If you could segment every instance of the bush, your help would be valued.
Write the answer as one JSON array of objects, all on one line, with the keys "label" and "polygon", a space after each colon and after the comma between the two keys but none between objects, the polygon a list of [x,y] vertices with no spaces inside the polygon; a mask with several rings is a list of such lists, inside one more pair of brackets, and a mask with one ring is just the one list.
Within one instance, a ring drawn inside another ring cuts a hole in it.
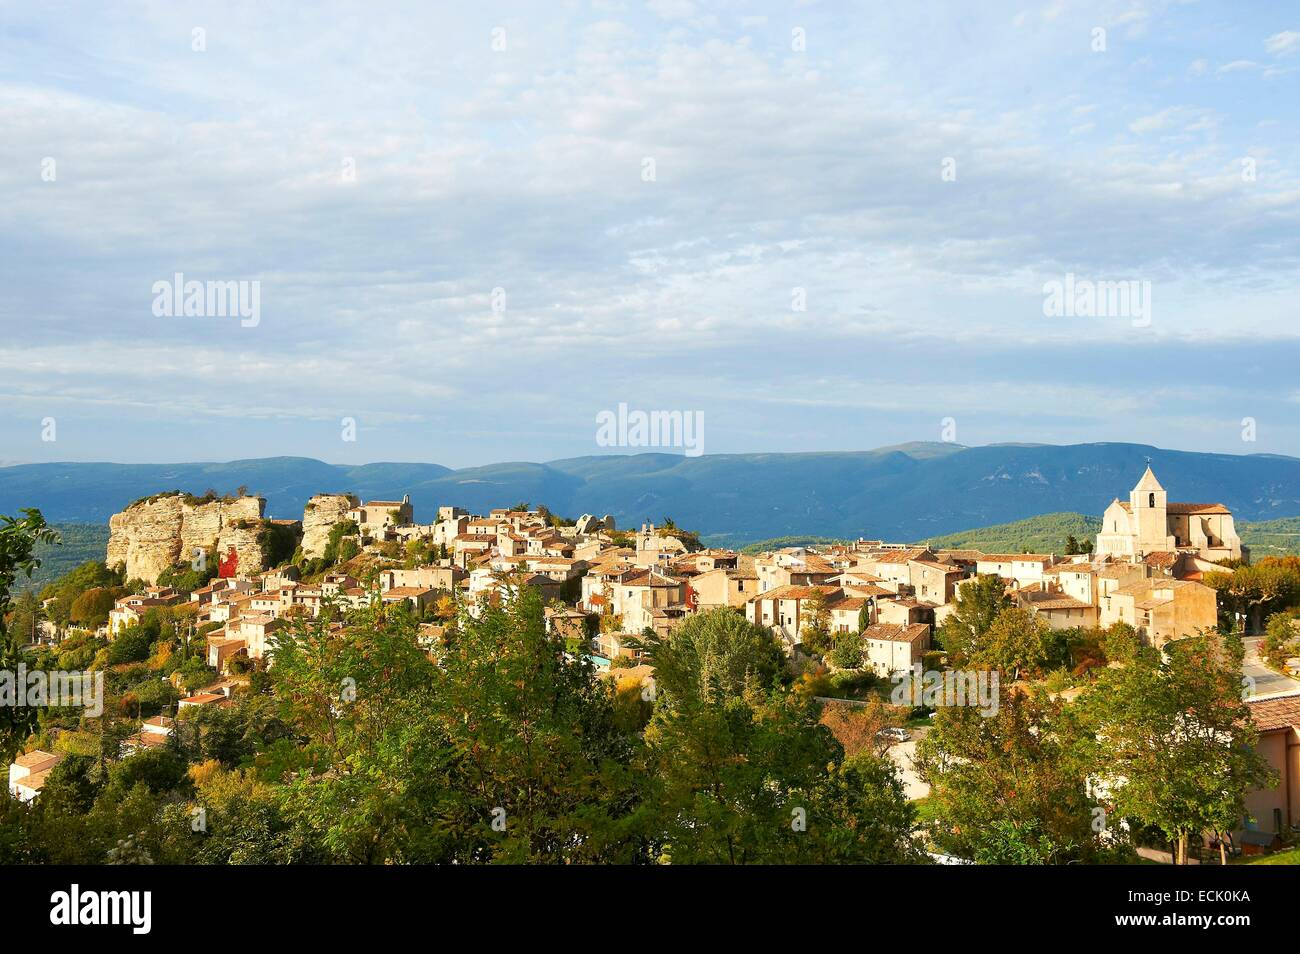
[{"label": "bush", "polygon": [[109,770],[110,785],[123,791],[128,791],[139,783],[145,784],[151,792],[157,795],[173,790],[186,779],[186,764],[175,753],[165,748],[159,748],[140,752],[120,761]]},{"label": "bush", "polygon": [[159,576],[157,581],[158,585],[173,587],[179,591],[192,592],[210,583],[217,575],[219,568],[219,561],[214,551],[210,550],[204,563],[204,569],[195,571],[189,563],[178,564],[163,571]]},{"label": "bush", "polygon": [[165,679],[151,678],[134,686],[132,690],[137,700],[141,717],[146,718],[160,713],[167,707],[172,706],[177,702],[179,695],[171,682]]},{"label": "bush", "polygon": [[74,599],[70,606],[69,617],[72,622],[92,629],[107,623],[111,611],[117,598],[121,595],[121,587],[94,587],[84,591]]},{"label": "bush", "polygon": [[866,658],[866,649],[865,642],[861,633],[840,633],[835,636],[834,645],[829,654],[829,661],[839,669],[857,669],[862,667]]},{"label": "bush", "polygon": [[137,625],[127,627],[119,632],[116,637],[108,646],[107,660],[109,665],[118,665],[131,662],[142,662],[149,657],[154,636],[144,627]]}]

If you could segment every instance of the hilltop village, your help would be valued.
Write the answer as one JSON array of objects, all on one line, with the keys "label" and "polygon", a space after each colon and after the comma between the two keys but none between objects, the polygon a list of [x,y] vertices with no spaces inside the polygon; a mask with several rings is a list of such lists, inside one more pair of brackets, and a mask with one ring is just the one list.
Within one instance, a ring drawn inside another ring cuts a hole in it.
[{"label": "hilltop village", "polygon": [[[69,627],[45,623],[33,645],[63,663],[130,671],[142,666],[171,675],[132,687],[136,722],[121,742],[124,754],[170,747],[194,711],[227,709],[276,670],[280,646],[309,621],[341,635],[356,613],[398,614],[411,623],[420,649],[438,664],[460,627],[528,591],[542,608],[545,632],[561,640],[568,657],[590,664],[599,678],[652,700],[659,675],[650,646],[667,644],[694,619],[721,612],[770,635],[796,691],[822,704],[822,719],[849,750],[851,708],[893,701],[867,736],[893,759],[910,798],[925,798],[935,775],[916,771],[911,761],[934,700],[890,689],[925,674],[981,680],[995,666],[1009,686],[1044,686],[1061,701],[1080,694],[1094,674],[1144,649],[1159,658],[1166,647],[1248,621],[1208,580],[1249,562],[1224,505],[1172,503],[1149,467],[1124,499],[1111,502],[1098,537],[1061,553],[992,553],[868,539],[749,552],[708,547],[669,519],[623,530],[612,517],[585,514],[572,521],[526,503],[478,514],[443,505],[430,523],[417,523],[409,497],[366,501],[345,493],[311,497],[300,520],[267,520],[264,499],[241,492],[235,496],[162,494],[139,501],[112,517],[105,563],[76,588],[41,594],[49,617],[71,619]],[[1252,789],[1234,845],[1282,837],[1297,816],[1300,769],[1289,756],[1300,718],[1300,686],[1279,676],[1281,689],[1247,700],[1262,727],[1260,756],[1279,771],[1280,782]],[[30,748],[10,765],[9,793],[31,803],[65,756],[49,746]],[[1272,654],[1276,669],[1296,647],[1288,628]]]},{"label": "hilltop village", "polygon": [[[1222,560],[1243,557],[1230,512],[1221,505],[1171,504],[1149,468],[1125,502],[1113,502],[1091,554],[985,553],[861,539],[841,545],[784,548],[754,555],[701,547],[690,532],[648,523],[631,532],[619,531],[610,516],[561,520],[543,509],[497,509],[481,516],[442,506],[431,524],[414,523],[410,499],[362,501],[350,495],[318,495],[308,502],[302,523],[263,520],[260,497],[190,501],[174,496],[153,497],[113,517],[106,561],[147,586],[116,601],[105,627],[107,636],[139,622],[150,608],[190,602],[207,633],[208,665],[225,673],[233,659],[263,660],[278,628],[295,615],[317,616],[325,604],[360,608],[372,600],[405,605],[422,618],[436,616],[439,602],[493,599],[509,584],[537,588],[555,625],[593,634],[592,655],[603,668],[647,631],[666,636],[690,614],[725,605],[773,632],[790,655],[828,654],[830,646],[805,645],[805,632],[862,635],[866,663],[882,678],[908,669],[931,648],[933,631],[954,611],[961,585],[975,576],[996,576],[1012,600],[1054,629],[1128,624],[1152,647],[1217,626],[1216,592],[1200,580]],[[211,578],[191,591],[157,582],[187,555]],[[298,544],[282,565],[256,541],[283,527]]]}]

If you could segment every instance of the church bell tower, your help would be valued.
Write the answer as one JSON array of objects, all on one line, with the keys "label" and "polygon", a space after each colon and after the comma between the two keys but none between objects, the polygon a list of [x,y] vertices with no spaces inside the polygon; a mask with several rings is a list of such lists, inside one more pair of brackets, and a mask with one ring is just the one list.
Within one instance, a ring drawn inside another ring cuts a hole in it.
[{"label": "church bell tower", "polygon": [[1130,494],[1130,506],[1136,538],[1136,551],[1140,554],[1175,550],[1175,541],[1169,532],[1167,510],[1167,494],[1149,466]]}]

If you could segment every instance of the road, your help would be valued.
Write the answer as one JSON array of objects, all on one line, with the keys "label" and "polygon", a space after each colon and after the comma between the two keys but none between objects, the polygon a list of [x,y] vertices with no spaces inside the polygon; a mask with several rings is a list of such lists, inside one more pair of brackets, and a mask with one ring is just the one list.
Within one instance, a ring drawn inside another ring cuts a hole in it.
[{"label": "road", "polygon": [[1248,698],[1277,695],[1284,693],[1300,691],[1300,681],[1282,675],[1268,668],[1259,657],[1259,646],[1263,638],[1260,636],[1244,637],[1245,655],[1242,674],[1254,681],[1248,692]]},{"label": "road", "polygon": [[929,796],[930,786],[921,780],[912,766],[912,758],[916,749],[917,741],[929,730],[925,729],[913,729],[911,740],[891,745],[888,751],[889,756],[898,768],[900,777],[904,786],[905,797],[911,801]]}]

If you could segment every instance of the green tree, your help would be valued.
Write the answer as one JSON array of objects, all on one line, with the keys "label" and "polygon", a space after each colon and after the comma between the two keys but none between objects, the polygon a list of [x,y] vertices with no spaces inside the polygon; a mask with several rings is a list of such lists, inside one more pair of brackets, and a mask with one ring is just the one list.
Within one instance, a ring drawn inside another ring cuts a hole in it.
[{"label": "green tree", "polygon": [[801,645],[804,651],[820,657],[830,650],[832,644],[830,630],[830,613],[825,593],[818,587],[810,587],[810,592],[800,603],[800,614],[803,620],[803,624],[800,634]]},{"label": "green tree", "polygon": [[1012,674],[1012,679],[1019,679],[1023,672],[1040,673],[1047,662],[1051,651],[1052,631],[1048,624],[1024,608],[1012,606],[1003,609],[982,636],[976,639],[974,652],[969,656],[972,663]]},{"label": "green tree", "polygon": [[834,636],[834,644],[828,656],[829,660],[837,667],[843,669],[857,669],[862,667],[866,658],[866,649],[865,640],[861,632],[855,633],[839,633]]},{"label": "green tree", "polygon": [[1082,732],[1066,707],[1042,694],[1003,692],[996,713],[987,717],[972,707],[944,707],[938,710],[930,732],[918,744],[915,762],[919,774],[932,787],[926,810],[932,817],[928,832],[941,851],[982,864],[1059,864],[1099,860],[1122,850],[1119,844],[1102,842],[1095,822],[1098,806],[1088,794],[1089,764],[1084,756]]},{"label": "green tree", "polygon": [[1010,598],[1006,595],[1004,582],[995,575],[979,575],[958,586],[955,609],[937,629],[936,635],[940,644],[952,657],[954,663],[963,664],[972,658],[977,649],[979,640],[986,633],[1002,610],[1011,605]]},{"label": "green tree", "polygon": [[442,656],[435,711],[450,761],[450,787],[443,824],[456,834],[456,860],[520,863],[630,862],[644,858],[645,838],[637,835],[639,797],[631,767],[635,741],[619,728],[610,682],[598,678],[586,657],[567,654],[563,633],[546,631],[542,600],[535,589],[512,579],[506,583],[506,598],[497,606],[482,604],[461,614],[458,633]]},{"label": "green tree", "polygon": [[1294,615],[1290,613],[1275,613],[1268,618],[1265,634],[1260,646],[1261,655],[1274,669],[1281,669],[1289,656],[1295,654],[1300,646],[1300,628]]},{"label": "green tree", "polygon": [[70,621],[78,625],[92,629],[107,623],[115,602],[122,594],[121,588],[94,587],[84,591],[72,602],[69,615]]},{"label": "green tree", "polygon": [[1113,663],[1128,663],[1134,660],[1142,648],[1142,642],[1136,630],[1128,624],[1121,622],[1116,622],[1106,629],[1102,638],[1102,647],[1106,660]]},{"label": "green tree", "polygon": [[[340,620],[337,607],[328,604],[318,619],[296,619],[278,633],[271,651],[270,675],[283,720],[304,740],[300,751],[289,754],[284,770],[297,770],[284,795],[284,814],[291,826],[310,832],[324,857],[343,863],[401,863],[448,860],[437,812],[444,791],[445,743],[433,719],[435,668],[417,642],[416,624],[406,615],[389,612],[376,601]],[[227,738],[205,753],[229,758],[238,754],[238,741]]]},{"label": "green tree", "polygon": [[359,545],[356,539],[360,532],[358,523],[351,520],[343,520],[336,523],[331,527],[322,556],[324,565],[331,566],[345,561],[356,555],[359,551]]},{"label": "green tree", "polygon": [[[10,614],[12,587],[22,574],[29,578],[40,565],[40,561],[34,554],[37,544],[57,542],[58,536],[46,523],[39,510],[24,508],[22,518],[0,515],[0,670],[14,670],[20,660],[22,636],[7,629],[6,620]],[[24,706],[0,706],[0,761],[7,763],[20,748],[24,739],[35,725],[37,709]]]},{"label": "green tree", "polygon": [[32,642],[40,633],[41,624],[45,618],[45,613],[37,596],[32,591],[23,591],[12,603],[12,608],[8,621],[8,629],[17,643]]},{"label": "green tree", "polygon": [[1188,837],[1206,831],[1228,832],[1238,825],[1245,812],[1245,794],[1276,779],[1254,747],[1257,736],[1241,692],[1241,669],[1244,650],[1239,638],[1215,636],[1196,636],[1167,646],[1162,654],[1140,654],[1125,666],[1105,669],[1080,700],[1091,738],[1093,764],[1110,793],[1119,815],[1158,829],[1176,845],[1176,862],[1186,862]]},{"label": "green tree", "polygon": [[1245,616],[1247,632],[1256,633],[1262,631],[1266,617],[1293,604],[1300,596],[1300,561],[1293,557],[1283,558],[1264,558],[1256,564],[1239,566],[1227,572],[1213,572],[1206,575],[1204,582],[1218,592],[1221,614],[1228,629],[1235,628],[1234,615]]},{"label": "green tree", "polygon": [[150,650],[157,633],[143,624],[135,624],[119,631],[109,645],[107,658],[110,665],[143,661],[149,657]]},{"label": "green tree", "polygon": [[122,573],[110,569],[102,562],[93,560],[84,562],[42,590],[40,595],[42,599],[51,601],[48,611],[50,619],[61,625],[66,625],[70,620],[71,607],[76,598],[91,587],[110,587],[123,585]]},{"label": "green tree", "polygon": [[725,606],[691,615],[666,637],[648,634],[639,641],[639,646],[648,652],[655,666],[655,679],[660,690],[676,698],[689,697],[719,699],[740,694],[751,684],[766,688],[778,681],[784,670],[785,656],[769,630],[750,623],[741,615]]},{"label": "green tree", "polygon": [[876,862],[891,863],[918,860],[910,835],[915,819],[891,764],[869,756],[849,761],[828,728],[819,722],[820,706],[808,697],[779,687],[780,652],[771,635],[724,609],[692,617],[668,637],[647,642],[657,682],[655,713],[646,731],[646,802],[657,838],[656,859],[676,863]]}]

